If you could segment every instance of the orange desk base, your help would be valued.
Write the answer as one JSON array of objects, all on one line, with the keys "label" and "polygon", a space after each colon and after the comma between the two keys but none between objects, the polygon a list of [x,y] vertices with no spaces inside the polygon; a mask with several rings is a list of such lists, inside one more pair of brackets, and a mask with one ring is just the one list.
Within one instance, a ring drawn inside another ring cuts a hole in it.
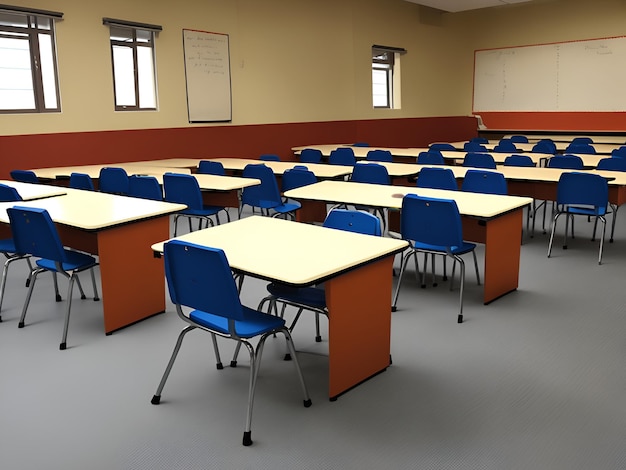
[{"label": "orange desk base", "polygon": [[65,226],[57,225],[64,245],[98,255],[99,259],[101,278],[101,295],[103,304],[104,326],[106,335],[151,316],[165,311],[165,283],[163,260],[155,259],[150,245],[169,238],[169,215],[139,221],[95,232],[88,232]]},{"label": "orange desk base", "polygon": [[390,364],[391,307],[393,255],[370,264],[365,265],[325,282],[326,299],[329,312],[329,396],[331,400],[371,377],[385,370]]}]

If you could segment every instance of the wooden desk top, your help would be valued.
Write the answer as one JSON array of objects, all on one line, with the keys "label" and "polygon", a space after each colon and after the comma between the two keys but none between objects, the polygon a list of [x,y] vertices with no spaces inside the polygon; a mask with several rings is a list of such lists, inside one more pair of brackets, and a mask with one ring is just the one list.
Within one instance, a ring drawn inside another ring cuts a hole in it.
[{"label": "wooden desk top", "polygon": [[173,213],[186,208],[185,205],[114,195],[92,191],[77,190],[65,187],[66,195],[29,201],[11,202],[0,203],[0,222],[10,223],[5,209],[14,205],[42,208],[47,210],[54,221],[58,223],[90,231],[95,231],[127,223]]},{"label": "wooden desk top", "polygon": [[252,178],[248,178],[228,176],[223,176],[204,174],[196,174],[198,173],[192,175],[196,178],[201,189],[205,190],[222,191],[228,191],[242,189],[246,187],[262,184],[260,180]]},{"label": "wooden desk top", "polygon": [[225,169],[232,170],[241,171],[249,164],[258,164],[262,163],[271,168],[274,173],[281,175],[287,170],[292,168],[297,165],[304,165],[319,178],[335,178],[347,175],[352,172],[352,166],[317,164],[293,162],[264,161],[252,159],[230,158],[217,158],[212,160],[221,162]]},{"label": "wooden desk top", "polygon": [[532,203],[532,198],[511,196],[504,196],[454,191],[449,191],[403,186],[394,186],[336,181],[324,181],[298,188],[285,192],[285,196],[295,199],[304,199],[337,203],[355,204],[400,209],[402,205],[402,197],[408,193],[437,198],[452,199],[456,201],[461,214],[469,216],[488,219],[525,206]]},{"label": "wooden desk top", "polygon": [[101,168],[108,167],[119,167],[124,168],[129,175],[136,174],[140,174],[154,176],[159,176],[166,172],[190,173],[190,170],[183,168],[141,165],[134,163],[120,163],[74,166],[33,169],[38,178],[47,179],[69,178],[71,173],[75,172],[88,174],[93,179],[98,179]]},{"label": "wooden desk top", "polygon": [[193,158],[168,158],[170,159],[165,159],[142,161],[132,162],[133,165],[157,167],[182,168],[186,168],[190,170],[197,169],[199,162],[203,159]]},{"label": "wooden desk top", "polygon": [[[256,216],[252,216],[204,230],[195,231],[175,238],[200,245],[220,248],[224,250],[232,269],[244,272],[258,278],[300,286],[310,285],[324,280],[343,272],[403,250],[408,244],[402,240],[365,235],[280,219]],[[152,246],[153,250],[162,253],[164,241]]]},{"label": "wooden desk top", "polygon": [[25,183],[8,180],[0,180],[0,183],[15,188],[24,201],[33,200],[63,195],[66,194],[65,188],[58,187],[42,184]]}]

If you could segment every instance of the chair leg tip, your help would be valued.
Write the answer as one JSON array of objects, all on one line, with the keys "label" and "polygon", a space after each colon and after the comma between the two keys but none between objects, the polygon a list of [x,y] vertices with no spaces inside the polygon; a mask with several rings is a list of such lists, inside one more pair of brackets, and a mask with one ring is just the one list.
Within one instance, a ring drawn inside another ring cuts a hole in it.
[{"label": "chair leg tip", "polygon": [[94,299],[92,300],[96,301],[100,301],[100,298],[98,297],[94,297]]},{"label": "chair leg tip", "polygon": [[160,399],[161,399],[160,395],[154,395],[151,400],[151,404],[156,405],[160,404]]},{"label": "chair leg tip", "polygon": [[56,295],[56,298],[55,298],[57,302],[63,301],[62,300],[62,299],[61,295]]},{"label": "chair leg tip", "polygon": [[64,342],[62,343],[60,343],[59,349],[62,350],[66,350],[66,343]]},{"label": "chair leg tip", "polygon": [[312,403],[311,399],[305,399],[307,400],[303,400],[303,404],[305,408],[311,407]]},{"label": "chair leg tip", "polygon": [[284,357],[284,361],[291,361],[292,359],[292,358],[290,353],[286,353]]},{"label": "chair leg tip", "polygon": [[19,322],[18,324],[18,328],[24,328],[24,322]]},{"label": "chair leg tip", "polygon": [[457,323],[463,323],[463,315],[458,315],[457,319]]},{"label": "chair leg tip", "polygon": [[322,342],[322,340],[321,336],[316,336],[315,338],[315,342]]},{"label": "chair leg tip", "polygon": [[244,446],[250,446],[252,443],[251,435],[251,431],[245,431],[243,437],[243,442],[242,442]]},{"label": "chair leg tip", "polygon": [[224,368],[222,363],[220,362],[221,363],[217,363],[216,366],[217,370],[222,370]]},{"label": "chair leg tip", "polygon": [[237,367],[237,362],[238,361],[234,360],[230,362],[230,367],[234,367],[233,368]]},{"label": "chair leg tip", "polygon": [[394,312],[398,311],[397,310],[397,308],[395,305],[391,307],[391,311]]}]

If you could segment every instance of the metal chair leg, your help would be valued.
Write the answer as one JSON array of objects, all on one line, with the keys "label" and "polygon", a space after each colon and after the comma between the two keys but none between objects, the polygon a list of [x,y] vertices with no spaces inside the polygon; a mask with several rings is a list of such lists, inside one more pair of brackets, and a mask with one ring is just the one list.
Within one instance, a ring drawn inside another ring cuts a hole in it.
[{"label": "metal chair leg", "polygon": [[185,334],[197,328],[191,325],[184,328],[179,335],[173,351],[164,373],[158,386],[156,392],[151,400],[152,405],[157,405],[160,403],[161,395],[163,389],[170,373],[183,341]]}]

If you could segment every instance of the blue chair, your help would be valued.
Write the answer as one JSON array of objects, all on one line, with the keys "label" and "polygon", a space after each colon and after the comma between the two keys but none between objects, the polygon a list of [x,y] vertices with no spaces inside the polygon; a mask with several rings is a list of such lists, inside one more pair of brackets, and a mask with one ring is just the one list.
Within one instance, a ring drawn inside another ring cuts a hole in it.
[{"label": "blue chair", "polygon": [[606,227],[605,215],[607,211],[608,199],[608,180],[597,174],[576,172],[568,172],[561,175],[557,188],[556,212],[553,219],[547,257],[551,256],[553,241],[558,218],[562,215],[566,214],[566,222],[563,249],[567,249],[567,239],[568,225],[571,218],[573,226],[574,216],[579,215],[595,218],[592,240],[594,241],[598,219],[603,225],[599,247],[598,264],[602,263],[603,245]]},{"label": "blue chair", "polygon": [[514,143],[528,143],[529,141],[526,135],[512,135],[509,140]]},{"label": "blue chair", "polygon": [[494,152],[503,153],[519,152],[519,149],[516,147],[514,142],[509,139],[503,139],[499,141],[499,142],[493,149]]},{"label": "blue chair", "polygon": [[431,150],[424,152],[419,152],[416,162],[417,164],[428,165],[445,165],[445,160],[439,150]]},{"label": "blue chair", "polygon": [[128,195],[128,177],[127,173],[123,168],[117,167],[105,167],[100,170],[99,177],[99,190],[102,192],[120,195]]},{"label": "blue chair", "polygon": [[[151,401],[154,406],[160,404],[162,392],[186,334],[195,329],[207,332],[211,335],[218,369],[223,369],[217,342],[217,336],[234,340],[240,345],[245,345],[249,352],[250,362],[248,401],[243,440],[243,446],[252,445],[251,428],[253,403],[262,354],[266,339],[272,334],[282,333],[285,337],[291,353],[304,398],[303,402],[305,407],[310,407],[311,401],[297,359],[292,339],[283,319],[247,307],[242,304],[225,253],[220,249],[196,245],[176,240],[164,244],[165,274],[171,299],[174,304],[179,318],[188,324],[180,333],[173,351],[161,380]],[[249,340],[259,337],[256,349]]]},{"label": "blue chair", "polygon": [[461,255],[472,252],[478,284],[480,284],[480,278],[475,250],[475,244],[463,241],[462,225],[460,213],[454,200],[440,199],[418,196],[414,194],[408,194],[403,198],[401,214],[400,229],[402,238],[410,243],[409,249],[402,254],[401,268],[393,298],[392,311],[396,311],[397,302],[403,276],[408,262],[411,257],[415,258],[416,268],[416,275],[419,270],[417,264],[417,253],[421,252],[436,255],[444,255],[454,260],[452,277],[457,261],[460,265],[460,306],[457,318],[458,323],[463,322],[463,300],[465,269],[465,265]]},{"label": "blue chair", "polygon": [[626,146],[622,146],[618,148],[613,150],[612,149],[611,155],[612,157],[616,157],[625,158],[626,156]]},{"label": "blue chair", "polygon": [[227,219],[230,223],[230,217],[227,210],[221,206],[204,205],[203,201],[202,194],[197,181],[195,177],[189,174],[165,173],[163,176],[164,200],[167,202],[183,204],[187,205],[187,209],[180,211],[174,215],[174,236],[176,236],[179,217],[186,217],[189,222],[189,231],[192,232],[192,219],[199,219],[198,229],[202,229],[202,224],[203,220],[207,222],[207,227],[215,225],[210,217],[215,216],[219,226],[220,222],[218,213],[222,211],[226,213]]},{"label": "blue chair", "polygon": [[321,150],[312,148],[306,148],[301,151],[300,156],[300,163],[321,163],[323,155]]},{"label": "blue chair", "polygon": [[156,177],[145,175],[133,175],[129,177],[129,183],[128,196],[159,201],[163,201],[163,190]]},{"label": "blue chair", "polygon": [[366,159],[367,161],[382,162],[393,162],[393,157],[391,151],[387,150],[378,149],[374,149],[367,152]]},{"label": "blue chair", "polygon": [[[390,185],[391,181],[386,167],[377,163],[356,163],[354,166],[350,181],[358,183],[364,183],[384,185]],[[381,207],[366,207],[357,206],[356,209],[367,210],[373,210],[380,218],[382,222],[384,231],[386,225],[385,208]]]},{"label": "blue chair", "polygon": [[425,167],[420,170],[416,182],[416,187],[448,190],[458,190],[458,184],[453,172],[450,168]]},{"label": "blue chair", "polygon": [[557,152],[556,145],[551,139],[542,139],[532,146],[532,152],[549,154],[553,155]]},{"label": "blue chair", "polygon": [[462,191],[469,192],[489,194],[504,195],[508,195],[507,183],[503,174],[496,172],[480,170],[473,170],[469,169],[465,174],[461,188]]},{"label": "blue chair", "polygon": [[571,155],[565,154],[563,155],[555,155],[548,160],[547,165],[548,168],[570,169],[575,170],[580,170],[584,169],[584,164],[582,158],[576,155]]},{"label": "blue chair", "polygon": [[69,185],[70,188],[77,189],[93,191],[95,190],[94,185],[92,179],[89,175],[84,173],[73,172],[70,174]]},{"label": "blue chair", "polygon": [[261,185],[250,186],[243,189],[241,197],[241,204],[239,208],[239,215],[240,219],[244,205],[248,205],[253,208],[259,208],[262,214],[270,216],[270,211],[275,212],[271,217],[289,216],[295,219],[295,211],[301,208],[301,204],[297,202],[284,202],[281,197],[276,178],[272,170],[264,164],[249,164],[244,168],[242,176],[244,177],[257,179],[261,181]]},{"label": "blue chair", "polygon": [[535,167],[536,164],[529,155],[510,155],[505,158],[504,162],[504,166],[525,167]]},{"label": "blue chair", "polygon": [[595,146],[594,148],[593,145],[586,143],[576,143],[572,142],[566,147],[565,151],[566,153],[583,154],[596,154]]},{"label": "blue chair", "polygon": [[[13,238],[8,238],[4,239],[0,239],[0,252],[5,256],[6,260],[3,266],[2,276],[0,284],[0,312],[2,306],[5,290],[9,266],[15,261],[25,259],[29,267],[29,272],[31,272],[33,268],[30,260],[30,255],[17,252]],[[14,187],[3,184],[0,184],[0,202],[22,201],[22,198]],[[26,283],[26,287],[28,287],[30,283],[30,276],[27,277]],[[2,320],[0,315],[0,317],[0,323]]]},{"label": "blue chair", "polygon": [[[599,161],[596,167],[597,170],[626,172],[626,158],[622,158],[608,157],[609,158],[604,158]],[[614,234],[616,222],[617,214],[620,205],[610,203],[610,206],[613,213],[611,232],[609,242],[613,244],[614,238]]]},{"label": "blue chair", "polygon": [[285,171],[282,176],[281,188],[283,192],[300,187],[316,183],[318,181],[316,175],[311,171],[306,168],[306,166],[299,166],[299,165]]},{"label": "blue chair", "polygon": [[487,153],[482,153],[468,152],[463,161],[463,167],[470,167],[492,169],[496,169],[496,164],[493,156]]},{"label": "blue chair", "polygon": [[258,158],[262,161],[281,161],[279,156],[274,154],[263,154]]},{"label": "blue chair", "polygon": [[14,170],[10,171],[11,178],[15,181],[29,183],[39,183],[39,179],[33,171],[29,170]]},{"label": "blue chair", "polygon": [[[328,316],[324,286],[298,288],[276,283],[270,283],[267,287],[269,295],[260,302],[258,309],[262,310],[268,302],[268,312],[273,312],[283,318],[286,306],[295,306],[298,310],[289,328],[289,332],[293,330],[303,310],[313,311],[315,315],[316,335],[315,342],[322,342],[319,323],[319,314]],[[323,227],[375,236],[382,236],[380,220],[371,214],[357,210],[333,209],[327,214]],[[278,313],[277,303],[282,303],[282,311]],[[285,359],[290,359],[288,354]]]},{"label": "blue chair", "polygon": [[225,176],[226,174],[224,167],[222,163],[218,161],[206,160],[201,160],[198,165],[197,173],[202,174],[208,174],[220,176]]},{"label": "blue chair", "polygon": [[329,164],[352,166],[356,165],[356,160],[353,149],[348,147],[339,147],[339,148],[332,150],[329,157]]},{"label": "blue chair", "polygon": [[467,152],[487,152],[488,150],[485,145],[482,144],[474,141],[470,141],[465,143],[463,149]]},{"label": "blue chair", "polygon": [[572,139],[570,143],[577,144],[593,144],[593,140],[591,137],[583,136],[581,137],[576,137]]},{"label": "blue chair", "polygon": [[429,150],[432,151],[453,151],[457,150],[455,146],[453,144],[449,143],[434,143],[429,145]]},{"label": "blue chair", "polygon": [[28,207],[15,206],[7,209],[17,252],[40,258],[36,262],[37,267],[31,271],[29,288],[18,325],[19,329],[25,326],[25,318],[34,287],[39,274],[47,271],[67,277],[69,282],[64,324],[60,349],[65,350],[66,346],[71,307],[74,282],[78,285],[82,299],[86,298],[78,277],[78,273],[88,270],[90,271],[94,294],[94,302],[99,300],[94,273],[94,269],[98,264],[93,256],[80,252],[64,248],[56,228],[47,211],[43,209]]}]

